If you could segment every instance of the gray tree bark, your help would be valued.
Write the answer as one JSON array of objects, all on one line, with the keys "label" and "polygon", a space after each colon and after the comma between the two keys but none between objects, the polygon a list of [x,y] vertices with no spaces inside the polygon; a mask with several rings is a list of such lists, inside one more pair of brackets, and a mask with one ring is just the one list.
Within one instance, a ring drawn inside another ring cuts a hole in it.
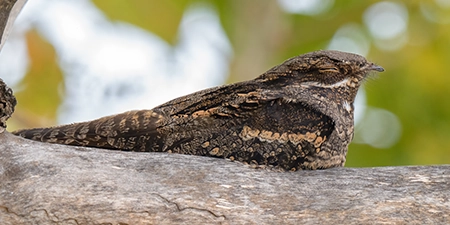
[{"label": "gray tree bark", "polygon": [[[14,111],[15,99],[10,90],[0,78],[0,224],[450,224],[450,166],[394,167],[372,168],[339,168],[317,171],[280,172],[252,168],[240,163],[220,159],[176,154],[125,152],[41,143],[23,139],[4,131],[6,121]],[[11,11],[16,1],[0,1],[0,31],[5,29],[4,15],[15,16]],[[18,0],[22,5],[26,1]]]},{"label": "gray tree bark", "polygon": [[4,224],[182,224],[392,224],[450,224],[450,166],[396,167],[370,168],[341,168],[314,171],[280,172],[249,168],[241,163],[212,158],[174,154],[125,152],[41,143],[23,139],[5,132],[0,137],[0,221]]}]

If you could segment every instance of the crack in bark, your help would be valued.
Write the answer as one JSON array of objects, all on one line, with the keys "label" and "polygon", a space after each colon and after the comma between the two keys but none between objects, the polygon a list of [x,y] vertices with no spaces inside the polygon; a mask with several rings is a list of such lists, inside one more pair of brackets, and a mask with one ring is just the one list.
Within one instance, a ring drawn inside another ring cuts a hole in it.
[{"label": "crack in bark", "polygon": [[171,204],[175,205],[178,211],[181,211],[179,212],[189,209],[191,209],[206,212],[212,215],[216,218],[222,218],[225,220],[227,219],[225,215],[219,215],[210,210],[206,209],[199,208],[195,207],[187,206],[189,207],[182,207],[177,203],[168,199],[157,193],[153,193],[168,203]]},{"label": "crack in bark", "polygon": [[22,216],[12,211],[10,211],[8,207],[0,205],[0,209],[4,209],[3,210],[7,212],[5,213],[16,215],[14,216],[20,217]]},{"label": "crack in bark", "polygon": [[[35,212],[44,212],[45,216],[46,219],[47,217],[47,220],[57,224],[65,222],[72,221],[76,223],[77,225],[80,224],[77,219],[73,218],[69,218],[61,220],[60,221],[59,217],[53,214],[51,214],[45,209],[35,209],[26,214],[19,214],[15,212],[10,210],[7,206],[4,206],[0,205],[0,209],[2,209],[8,214],[12,214],[17,217],[23,219],[28,219],[26,218],[30,216]],[[42,219],[44,217],[39,216],[35,216]],[[55,219],[57,220],[52,219],[51,217],[57,218]]]}]

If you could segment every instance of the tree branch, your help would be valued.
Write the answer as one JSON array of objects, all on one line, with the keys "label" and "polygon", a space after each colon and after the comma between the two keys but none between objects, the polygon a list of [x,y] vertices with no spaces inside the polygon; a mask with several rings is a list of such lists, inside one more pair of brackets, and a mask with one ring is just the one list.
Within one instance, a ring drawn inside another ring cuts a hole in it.
[{"label": "tree branch", "polygon": [[213,223],[234,224],[250,223],[297,224],[359,224],[363,223],[412,224],[450,224],[450,166],[359,168],[342,168],[314,171],[280,172],[254,169],[240,163],[212,158],[174,154],[125,152],[41,143],[22,139],[6,132],[0,135],[0,209],[0,220],[11,224],[22,223],[44,223],[59,222],[83,224],[109,223],[114,224],[164,223],[209,224]]}]

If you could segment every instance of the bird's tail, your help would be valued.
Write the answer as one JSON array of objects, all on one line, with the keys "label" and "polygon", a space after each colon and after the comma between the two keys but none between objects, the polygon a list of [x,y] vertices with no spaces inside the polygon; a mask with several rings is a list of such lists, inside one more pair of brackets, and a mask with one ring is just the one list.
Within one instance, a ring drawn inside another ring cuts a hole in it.
[{"label": "bird's tail", "polygon": [[131,111],[116,115],[104,117],[96,120],[53,127],[45,128],[39,128],[25,129],[12,132],[14,134],[29,139],[43,142],[69,145],[95,147],[112,149],[127,150],[132,150],[143,151],[139,148],[145,144],[146,139],[141,137],[150,137],[156,130],[154,125],[157,119],[154,113],[150,110],[141,110],[139,111]]}]

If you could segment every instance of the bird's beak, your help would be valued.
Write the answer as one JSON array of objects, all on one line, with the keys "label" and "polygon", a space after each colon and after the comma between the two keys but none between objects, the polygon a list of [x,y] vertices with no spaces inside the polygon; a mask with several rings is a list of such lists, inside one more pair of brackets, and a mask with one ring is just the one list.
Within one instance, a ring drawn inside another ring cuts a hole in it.
[{"label": "bird's beak", "polygon": [[369,70],[374,70],[379,72],[383,72],[384,70],[384,68],[375,64],[373,64],[373,63],[369,65],[364,69]]}]

